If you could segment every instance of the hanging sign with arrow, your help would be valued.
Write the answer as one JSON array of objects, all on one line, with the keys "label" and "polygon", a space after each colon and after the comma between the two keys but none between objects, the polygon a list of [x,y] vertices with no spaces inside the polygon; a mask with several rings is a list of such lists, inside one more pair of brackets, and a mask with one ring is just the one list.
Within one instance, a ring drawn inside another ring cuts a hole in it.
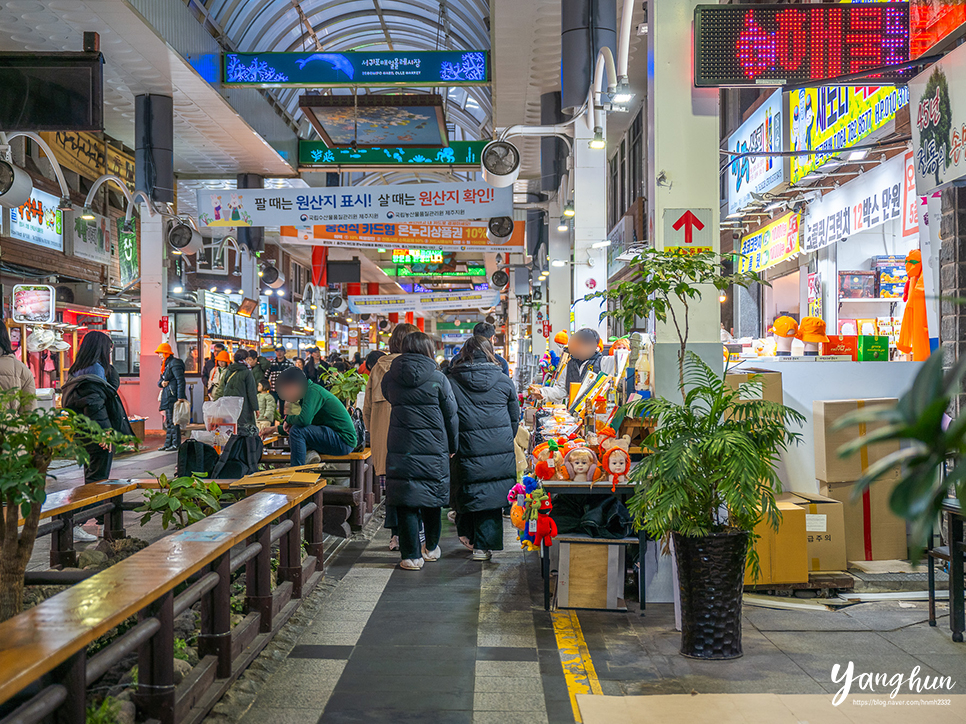
[{"label": "hanging sign with arrow", "polygon": [[664,248],[670,248],[675,247],[690,253],[713,250],[712,225],[712,208],[669,208],[664,210]]}]

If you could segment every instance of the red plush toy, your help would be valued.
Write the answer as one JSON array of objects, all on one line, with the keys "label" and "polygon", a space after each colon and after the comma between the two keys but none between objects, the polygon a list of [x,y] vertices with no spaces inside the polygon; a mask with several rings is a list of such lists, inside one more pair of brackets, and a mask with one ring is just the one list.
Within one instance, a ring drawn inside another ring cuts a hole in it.
[{"label": "red plush toy", "polygon": [[540,545],[541,543],[546,547],[552,546],[552,540],[558,533],[556,524],[549,514],[552,510],[552,504],[549,496],[545,496],[540,502],[536,524],[536,531],[534,535],[534,545]]}]

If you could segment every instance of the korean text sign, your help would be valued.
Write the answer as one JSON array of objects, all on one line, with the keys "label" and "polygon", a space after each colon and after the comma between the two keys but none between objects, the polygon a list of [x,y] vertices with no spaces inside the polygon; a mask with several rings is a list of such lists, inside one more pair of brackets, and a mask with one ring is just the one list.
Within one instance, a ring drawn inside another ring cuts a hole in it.
[{"label": "korean text sign", "polygon": [[903,198],[904,180],[907,159],[904,155],[900,155],[880,165],[851,182],[825,195],[817,202],[809,205],[804,222],[803,247],[805,251],[813,251],[846,238],[850,235],[871,229],[889,221],[902,219],[905,206]]},{"label": "korean text sign", "polygon": [[373,313],[384,314],[392,312],[442,311],[447,310],[489,308],[500,303],[500,290],[484,290],[420,293],[397,295],[361,295],[348,297],[349,310],[353,313]]},{"label": "korean text sign", "polygon": [[739,265],[741,271],[760,271],[796,255],[800,250],[800,217],[798,213],[790,212],[761,228],[752,234],[742,238]]},{"label": "korean text sign", "polygon": [[36,245],[63,252],[63,213],[58,209],[59,199],[52,195],[34,188],[31,193],[29,200],[19,207],[9,209],[10,236]]},{"label": "korean text sign", "polygon": [[481,183],[451,183],[387,186],[335,187],[298,189],[245,189],[226,191],[198,191],[199,223],[211,227],[250,227],[310,226],[320,224],[427,221],[451,221],[510,216],[512,212],[512,187],[497,188]]},{"label": "korean text sign", "polygon": [[[729,213],[735,213],[753,199],[752,193],[762,194],[781,184],[785,178],[785,165],[782,158],[777,155],[766,157],[746,157],[733,160],[727,173],[728,185],[727,196]],[[781,90],[776,90],[730,137],[728,143],[729,150],[736,153],[761,152],[783,152],[783,128],[782,95]]]},{"label": "korean text sign", "polygon": [[297,244],[335,246],[350,248],[392,248],[425,246],[451,251],[519,252],[523,250],[525,239],[525,221],[516,221],[510,238],[494,243],[487,238],[487,223],[482,221],[459,222],[364,223],[319,225],[310,227],[280,227],[280,233],[285,241]]}]

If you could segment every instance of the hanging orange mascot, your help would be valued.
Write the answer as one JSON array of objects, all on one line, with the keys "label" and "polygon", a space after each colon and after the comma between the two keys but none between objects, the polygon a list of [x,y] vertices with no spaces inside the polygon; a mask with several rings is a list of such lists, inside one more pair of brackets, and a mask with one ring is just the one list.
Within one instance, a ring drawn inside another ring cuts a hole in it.
[{"label": "hanging orange mascot", "polygon": [[907,276],[903,298],[906,303],[897,344],[898,350],[907,354],[911,352],[915,361],[926,361],[930,355],[930,348],[922,267],[921,252],[917,248],[908,254],[905,261]]}]

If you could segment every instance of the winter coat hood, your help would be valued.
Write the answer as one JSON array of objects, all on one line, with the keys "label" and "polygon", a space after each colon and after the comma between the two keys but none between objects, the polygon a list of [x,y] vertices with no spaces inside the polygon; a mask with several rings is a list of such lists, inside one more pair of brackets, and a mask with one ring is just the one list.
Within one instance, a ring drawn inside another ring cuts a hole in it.
[{"label": "winter coat hood", "polygon": [[493,388],[499,381],[499,376],[505,377],[500,366],[496,363],[490,362],[483,356],[477,356],[472,363],[462,363],[449,368],[448,375],[453,382],[457,382],[464,388],[478,392],[484,392]]},{"label": "winter coat hood", "polygon": [[438,367],[434,359],[416,353],[405,353],[398,356],[392,363],[386,377],[394,384],[409,388],[416,388],[426,383],[434,373],[438,372]]}]

